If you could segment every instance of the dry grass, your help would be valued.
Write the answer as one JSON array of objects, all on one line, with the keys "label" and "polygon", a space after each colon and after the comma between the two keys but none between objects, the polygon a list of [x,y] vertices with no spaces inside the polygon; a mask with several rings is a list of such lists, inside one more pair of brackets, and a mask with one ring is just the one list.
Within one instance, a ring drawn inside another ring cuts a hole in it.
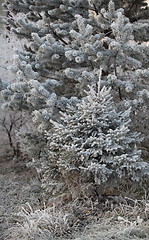
[{"label": "dry grass", "polygon": [[27,204],[25,209],[24,207],[23,207],[20,213],[17,214],[19,223],[14,227],[9,229],[7,235],[6,239],[16,240],[27,240],[34,239],[49,240],[54,239],[58,237],[67,236],[72,232],[72,230],[75,226],[74,218],[73,217],[70,213],[64,212],[60,210],[55,209],[55,207],[49,208],[43,209],[45,210],[37,210],[33,211],[33,210],[29,204]]},{"label": "dry grass", "polygon": [[104,216],[98,220],[99,221],[89,226],[84,233],[80,236],[76,236],[75,240],[114,240],[112,239],[119,240],[131,240],[129,239],[138,240],[140,239],[149,240],[149,201],[145,200],[137,201],[139,200],[133,200],[128,198],[125,200],[129,201],[129,204],[121,204],[113,209],[114,210],[105,212]]},{"label": "dry grass", "polygon": [[[17,225],[9,230],[6,239],[16,240],[43,240],[60,239],[67,240],[65,239],[86,240],[127,240],[131,239],[135,240],[140,239],[149,240],[149,201],[145,200],[133,200],[128,198],[124,200],[126,200],[126,204],[121,204],[115,207],[111,210],[103,212],[98,219],[98,216],[94,217],[94,223],[90,225],[87,225],[83,232],[77,232],[78,228],[78,219],[71,213],[61,210],[54,208],[47,208],[43,210],[39,210],[33,211],[33,210],[28,203],[27,208],[22,208],[21,212],[17,216],[19,217]],[[84,208],[80,206],[80,212]]]}]

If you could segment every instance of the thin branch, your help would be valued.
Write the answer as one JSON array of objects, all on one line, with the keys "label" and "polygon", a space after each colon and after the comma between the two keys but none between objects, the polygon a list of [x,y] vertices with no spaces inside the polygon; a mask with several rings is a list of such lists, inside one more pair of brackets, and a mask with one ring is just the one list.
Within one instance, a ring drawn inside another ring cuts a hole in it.
[{"label": "thin branch", "polygon": [[136,3],[136,0],[134,0],[134,1],[128,10],[128,12],[129,14],[131,10]]},{"label": "thin branch", "polygon": [[93,4],[94,8],[95,11],[98,16],[98,10],[95,4]]},{"label": "thin branch", "polygon": [[[116,55],[114,58],[114,70],[116,77],[118,75],[117,72],[116,64],[116,60],[117,54]],[[120,100],[122,101],[122,96],[120,87],[118,87],[118,91]]]},{"label": "thin branch", "polygon": [[65,44],[66,45],[68,45],[68,43],[59,35],[50,27],[51,30],[55,38],[59,40]]},{"label": "thin branch", "polygon": [[68,45],[68,43],[60,36],[53,30],[52,29],[53,34],[55,37],[56,38],[61,41],[66,45]]},{"label": "thin branch", "polygon": [[89,60],[90,64],[92,67],[93,70],[94,68],[94,66],[91,60]]},{"label": "thin branch", "polygon": [[117,75],[116,62],[117,53],[116,56],[114,58],[114,70],[116,77]]},{"label": "thin branch", "polygon": [[122,96],[120,87],[118,87],[118,91],[120,100],[122,101]]}]

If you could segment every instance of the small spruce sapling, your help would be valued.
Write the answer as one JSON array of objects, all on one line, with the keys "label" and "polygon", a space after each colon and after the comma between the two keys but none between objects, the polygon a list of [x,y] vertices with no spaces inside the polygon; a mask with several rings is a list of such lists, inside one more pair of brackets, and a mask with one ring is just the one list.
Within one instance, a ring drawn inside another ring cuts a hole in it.
[{"label": "small spruce sapling", "polygon": [[[61,113],[60,123],[51,120],[53,125],[53,129],[47,133],[48,137],[49,151],[49,158],[47,161],[48,166],[54,159],[54,165],[62,180],[63,178],[68,188],[74,196],[80,196],[88,184],[92,184],[94,186],[102,186],[102,184],[109,183],[130,181],[135,182],[140,182],[143,178],[147,176],[149,167],[147,163],[141,161],[140,152],[136,146],[140,141],[140,136],[137,132],[132,133],[129,128],[131,108],[130,108],[123,112],[118,111],[111,96],[111,89],[104,87],[100,90],[100,80],[97,86],[89,86],[89,90],[86,92],[86,96],[82,98],[76,106],[68,105],[65,113]],[[51,168],[47,168],[44,174],[44,181],[48,186],[49,181],[47,177],[49,172],[51,172]]]}]

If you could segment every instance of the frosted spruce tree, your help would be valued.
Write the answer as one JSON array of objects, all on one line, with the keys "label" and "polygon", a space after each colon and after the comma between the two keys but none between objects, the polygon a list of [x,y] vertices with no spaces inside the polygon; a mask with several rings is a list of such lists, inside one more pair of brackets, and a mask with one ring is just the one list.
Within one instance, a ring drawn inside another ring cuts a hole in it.
[{"label": "frosted spruce tree", "polygon": [[60,189],[64,191],[65,187],[69,190],[74,198],[79,197],[91,197],[100,192],[97,190],[109,186],[113,187],[115,183],[120,184],[135,182],[139,185],[149,174],[149,165],[146,163],[141,161],[140,152],[136,147],[136,143],[140,142],[140,135],[134,132],[131,132],[129,128],[131,108],[123,112],[118,111],[111,95],[111,89],[104,87],[100,90],[100,80],[97,87],[89,86],[89,90],[86,92],[86,96],[81,99],[75,106],[67,105],[65,113],[61,111],[60,123],[51,120],[53,127],[47,134],[48,136],[48,144],[49,158],[42,164],[44,175],[43,182],[43,186],[52,197]]},{"label": "frosted spruce tree", "polygon": [[[68,78],[77,82],[76,86],[81,95],[81,89],[83,91],[88,83],[97,81],[99,70],[101,66],[103,70],[103,76],[101,85],[110,86],[112,87],[112,93],[114,100],[119,106],[120,109],[127,107],[133,106],[133,113],[131,117],[135,123],[135,127],[139,127],[142,132],[148,131],[148,116],[147,112],[148,106],[149,88],[147,81],[149,69],[148,68],[148,58],[149,50],[148,46],[139,44],[134,41],[133,30],[133,26],[124,15],[123,9],[115,10],[114,4],[111,0],[108,6],[108,10],[102,9],[100,14],[94,17],[94,13],[89,15],[89,19],[88,21],[79,15],[76,16],[78,27],[78,31],[73,30],[69,31],[72,37],[71,46],[71,50],[66,51],[65,56],[71,61],[75,61],[80,64],[81,68],[66,68],[65,73]],[[103,30],[98,34],[97,26]],[[93,28],[93,20],[95,24]]]},{"label": "frosted spruce tree", "polygon": [[[146,84],[146,79],[148,75],[148,58],[149,52],[148,47],[135,43],[133,35],[134,25],[130,24],[129,19],[125,17],[123,9],[115,10],[115,5],[111,0],[109,4],[104,1],[89,1],[85,0],[75,1],[70,0],[56,1],[19,1],[14,1],[8,0],[5,5],[11,13],[8,21],[13,25],[12,30],[20,37],[26,38],[28,42],[25,46],[24,51],[18,51],[15,56],[15,65],[13,69],[17,76],[14,84],[9,86],[7,90],[3,91],[3,96],[7,103],[6,105],[11,108],[28,110],[34,114],[40,129],[48,127],[49,118],[60,109],[65,109],[65,106],[72,96],[81,97],[85,87],[89,83],[97,81],[98,72],[101,66],[103,70],[104,80],[103,85],[110,85],[113,89],[113,96],[117,96],[119,102],[126,100],[126,105],[139,104],[143,101],[142,98],[148,97],[148,91],[141,91],[149,88]],[[132,1],[126,1],[125,8],[125,12],[132,10],[137,4],[131,5]],[[116,6],[122,6],[122,1],[116,1]],[[139,1],[138,6],[142,6],[144,1]],[[13,22],[13,14],[17,14]],[[137,97],[139,100],[133,102]]]},{"label": "frosted spruce tree", "polygon": [[[71,37],[69,31],[73,28],[77,28],[76,20],[74,16],[78,13],[82,15],[87,18],[89,5],[87,0],[85,1],[45,1],[44,4],[40,1],[29,1],[31,2],[23,1],[6,1],[5,6],[11,13],[12,17],[9,17],[8,21],[12,26],[12,31],[16,33],[19,37],[27,39],[28,43],[24,45],[24,51],[17,51],[15,57],[13,71],[17,74],[13,84],[8,87],[7,90],[3,91],[3,96],[6,102],[6,107],[13,109],[26,110],[35,115],[40,129],[47,129],[49,120],[55,111],[59,111],[59,108],[65,108],[66,103],[71,100],[67,99],[74,95],[74,91],[75,83],[70,82],[63,71],[67,66],[71,67],[74,63],[67,60],[65,53],[68,43]],[[66,84],[68,80],[70,84]]]},{"label": "frosted spruce tree", "polygon": [[[40,167],[40,161],[42,166],[48,157],[47,144],[47,138],[44,134],[45,130],[49,132],[52,126],[50,119],[57,122],[60,117],[60,111],[65,113],[67,104],[74,105],[84,97],[84,92],[88,84],[95,87],[98,81],[98,77],[102,68],[101,86],[111,87],[111,94],[118,109],[124,112],[132,106],[131,117],[135,124],[134,128],[141,130],[145,137],[145,142],[147,147],[148,135],[148,79],[149,73],[148,64],[149,48],[141,42],[148,39],[147,8],[141,8],[145,1],[125,1],[116,1],[80,0],[76,1],[72,0],[32,0],[28,1],[6,0],[4,5],[9,12],[8,22],[11,30],[20,38],[25,39],[24,49],[15,53],[13,71],[16,75],[15,79],[6,89],[2,91],[2,95],[5,101],[5,107],[16,110],[20,110],[32,116],[36,130],[23,136],[30,149],[32,149],[31,154]],[[143,13],[139,18],[139,12]],[[140,17],[142,22],[138,22]],[[144,34],[145,38],[141,38]]]}]

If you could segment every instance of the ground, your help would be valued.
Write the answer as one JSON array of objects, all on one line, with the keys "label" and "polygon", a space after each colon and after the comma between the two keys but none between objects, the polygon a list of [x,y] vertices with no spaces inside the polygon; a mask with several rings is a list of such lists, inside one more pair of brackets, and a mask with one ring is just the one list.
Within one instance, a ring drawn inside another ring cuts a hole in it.
[{"label": "ground", "polygon": [[[52,237],[44,238],[41,235],[36,238],[36,234],[32,236],[32,232],[29,237],[29,235],[20,233],[24,228],[18,227],[17,222],[20,221],[16,213],[17,213],[24,207],[28,205],[32,207],[32,214],[25,213],[28,219],[30,218],[29,223],[34,222],[35,218],[40,217],[40,211],[38,210],[41,206],[40,197],[40,189],[38,185],[38,181],[37,177],[33,171],[26,167],[24,161],[17,161],[10,158],[6,158],[0,161],[0,180],[1,184],[0,189],[0,240],[10,239],[11,240],[32,240],[30,239],[39,240],[46,240],[57,239]],[[110,210],[105,211],[103,214],[96,214],[95,222],[86,226],[81,233],[77,231],[77,224],[76,227],[76,231],[73,232],[73,238],[68,236],[63,238],[63,240],[69,239],[80,240],[137,240],[141,239],[148,240],[149,238],[149,202],[145,200],[140,201],[134,200],[134,204],[128,205],[122,204]],[[83,214],[83,219],[87,219],[88,215],[88,210],[84,208],[80,209],[80,214]],[[11,229],[11,232],[20,230],[16,235],[12,234],[8,237],[9,229]],[[41,215],[46,216],[46,211],[48,212],[48,210],[41,210]],[[40,220],[36,218],[36,224],[40,222]],[[26,226],[25,225],[26,219],[22,225]],[[62,240],[62,236],[60,239]]]},{"label": "ground", "polygon": [[[36,183],[37,181],[36,177],[32,171],[26,167],[24,162],[17,162],[13,160],[11,159],[13,158],[6,158],[5,160],[1,159],[0,162],[0,240],[1,240],[5,239],[4,235],[9,228],[15,225],[17,220],[15,214],[19,211],[22,206],[28,202],[34,205],[35,208],[38,207],[39,203],[38,195],[40,190],[36,187]],[[34,190],[32,193],[30,190],[30,186],[34,184]]]}]

